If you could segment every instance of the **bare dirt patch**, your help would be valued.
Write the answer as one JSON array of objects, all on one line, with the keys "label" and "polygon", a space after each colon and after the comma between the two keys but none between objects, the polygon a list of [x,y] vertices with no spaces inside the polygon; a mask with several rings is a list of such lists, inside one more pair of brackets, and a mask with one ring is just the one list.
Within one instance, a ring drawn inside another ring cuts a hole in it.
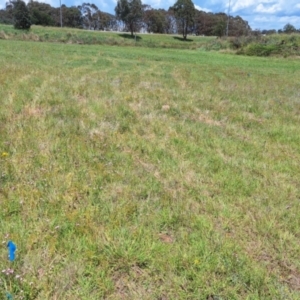
[{"label": "bare dirt patch", "polygon": [[122,272],[116,272],[113,277],[113,280],[115,288],[114,294],[113,292],[108,299],[116,299],[120,300],[131,299],[150,299],[152,293],[150,284],[144,284],[144,280],[147,275],[145,271],[134,264],[130,269],[128,273]]},{"label": "bare dirt patch", "polygon": [[174,238],[168,233],[160,233],[159,236],[160,241],[162,241],[164,243],[168,244],[172,244],[174,242]]},{"label": "bare dirt patch", "polygon": [[27,106],[25,106],[22,112],[22,115],[28,117],[40,117],[44,115],[45,114],[45,110],[42,108],[38,106],[33,107]]}]

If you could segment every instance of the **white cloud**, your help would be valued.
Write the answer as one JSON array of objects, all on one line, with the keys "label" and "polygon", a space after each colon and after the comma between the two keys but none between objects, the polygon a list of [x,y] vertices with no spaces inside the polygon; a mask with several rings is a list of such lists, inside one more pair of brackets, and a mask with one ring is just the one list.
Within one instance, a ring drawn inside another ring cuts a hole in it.
[{"label": "white cloud", "polygon": [[195,5],[195,8],[200,11],[211,12],[211,10],[206,8],[203,8],[198,5]]},{"label": "white cloud", "polygon": [[265,4],[260,4],[256,7],[255,12],[262,13],[274,14],[275,13],[281,11],[281,9],[279,4],[275,4],[271,6],[268,6],[270,7],[263,5]]},{"label": "white cloud", "polygon": [[[222,12],[221,8],[222,6],[223,11],[226,12],[230,1],[231,5],[230,11],[231,15],[240,15],[243,19],[247,20],[252,28],[271,29],[275,28],[280,30],[288,22],[299,28],[300,7],[299,0],[230,0],[218,0],[217,3],[219,5],[214,5],[213,12],[217,12],[216,9]],[[204,6],[210,8],[210,0],[202,0],[201,3]],[[198,2],[197,0],[194,2]]]},{"label": "white cloud", "polygon": [[[299,25],[300,23],[300,16],[290,16],[288,17],[284,16],[279,18],[279,22],[283,24],[284,25],[288,23],[290,23],[294,25]],[[296,28],[299,28],[299,26],[296,26]]]},{"label": "white cloud", "polygon": [[300,16],[288,16],[290,17],[285,16],[281,17],[277,17],[274,15],[261,15],[253,18],[250,25],[251,25],[253,29],[281,29],[288,23],[290,23],[294,25],[294,26],[300,23]]},{"label": "white cloud", "polygon": [[[74,3],[76,4],[74,5],[79,6],[83,4],[84,3],[92,3],[96,5],[100,10],[108,10],[106,9],[110,7],[113,5],[109,4],[106,0],[93,0],[89,1],[81,0],[72,0],[77,2]],[[116,0],[112,2],[114,2],[113,8],[114,7],[115,7],[117,1]]]},{"label": "white cloud", "polygon": [[167,7],[167,8],[173,5],[177,1],[173,0],[168,0],[164,1],[160,0],[145,0],[141,2],[144,4],[148,4],[154,8],[160,8]]},{"label": "white cloud", "polygon": [[[241,10],[245,10],[246,9],[253,12],[270,13],[275,13],[281,11],[289,12],[293,10],[298,4],[299,6],[299,0],[288,0],[290,1],[282,0],[240,0],[234,1],[231,0],[232,4],[233,3],[231,11],[233,12],[237,12]],[[225,0],[221,0],[219,1],[224,3],[225,4]],[[230,3],[229,2],[229,0],[226,2]]]},{"label": "white cloud", "polygon": [[232,4],[231,9],[232,12],[235,12],[243,9],[248,8],[252,6],[256,3],[258,3],[254,0],[246,0],[242,1],[236,1],[234,2],[236,3]]}]

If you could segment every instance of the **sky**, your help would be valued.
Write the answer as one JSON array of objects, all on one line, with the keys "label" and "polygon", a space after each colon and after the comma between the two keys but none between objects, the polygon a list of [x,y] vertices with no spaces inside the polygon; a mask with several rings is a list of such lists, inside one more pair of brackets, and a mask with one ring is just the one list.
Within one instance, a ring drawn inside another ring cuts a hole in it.
[{"label": "sky", "polygon": [[[203,11],[216,13],[219,12],[223,12],[227,13],[229,5],[230,3],[230,15],[234,16],[238,15],[248,22],[252,29],[281,29],[288,23],[293,24],[298,30],[300,27],[300,0],[209,0],[194,0],[193,2],[196,8]],[[117,0],[61,0],[62,4],[69,6],[80,5],[84,2],[95,3],[101,11],[108,12],[114,14],[114,8],[116,5]],[[155,8],[162,8],[167,9],[174,4],[177,0],[142,0],[143,4],[148,4]],[[59,0],[39,0],[39,2],[43,2],[51,4],[54,7],[59,7]],[[0,9],[5,7],[6,0],[0,0]]]}]

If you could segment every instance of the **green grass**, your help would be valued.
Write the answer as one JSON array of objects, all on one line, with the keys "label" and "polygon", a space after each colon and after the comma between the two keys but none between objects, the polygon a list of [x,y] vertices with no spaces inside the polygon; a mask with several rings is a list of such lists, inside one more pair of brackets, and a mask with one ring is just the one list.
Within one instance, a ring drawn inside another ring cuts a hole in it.
[{"label": "green grass", "polygon": [[137,47],[179,49],[184,49],[206,51],[216,51],[234,54],[253,56],[259,56],[298,57],[300,54],[300,34],[276,34],[268,36],[248,36],[223,38],[219,38],[211,36],[207,37],[189,35],[187,41],[184,41],[180,35],[163,34],[137,34],[136,38],[127,33],[119,32],[112,32],[94,31],[70,28],[45,27],[39,26],[32,26],[30,30],[19,30],[15,29],[10,25],[0,24],[0,39],[7,40],[16,40],[42,42],[48,42],[87,45],[109,45],[127,47]]},{"label": "green grass", "polygon": [[249,37],[231,38],[230,42],[233,47],[237,47],[241,48],[237,51],[237,54],[240,54],[252,56],[281,56],[285,57],[292,56],[300,56],[300,34],[275,34],[273,35],[267,36]]},{"label": "green grass", "polygon": [[136,46],[134,47],[166,48],[187,49],[196,49],[201,48],[204,50],[219,50],[225,48],[226,42],[217,41],[215,37],[210,37],[188,36],[188,41],[182,41],[182,36],[161,34],[138,34],[137,39],[132,38],[130,34],[119,32],[120,33],[113,32],[93,31],[70,28],[61,28],[36,26],[32,26],[29,31],[25,31],[14,29],[13,26],[9,25],[0,24],[0,39],[11,40],[26,40],[48,42],[55,42],[72,44],[103,45]]},{"label": "green grass", "polygon": [[[14,268],[14,275],[0,274],[0,296],[8,292],[18,299],[299,299],[300,265],[299,261],[300,203],[299,181],[300,141],[299,60],[291,59],[245,57],[198,51],[136,47],[95,46],[0,40],[0,228],[3,244],[0,254],[1,269]],[[10,238],[18,245],[16,262],[8,263],[6,244]],[[14,278],[17,273],[23,280]]]}]

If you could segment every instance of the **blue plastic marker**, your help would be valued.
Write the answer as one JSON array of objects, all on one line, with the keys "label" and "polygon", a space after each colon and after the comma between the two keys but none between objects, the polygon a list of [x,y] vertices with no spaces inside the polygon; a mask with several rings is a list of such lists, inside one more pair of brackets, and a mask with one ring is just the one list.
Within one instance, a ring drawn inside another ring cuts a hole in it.
[{"label": "blue plastic marker", "polygon": [[11,294],[10,293],[6,293],[6,295],[7,299],[12,300],[13,300],[13,298]]},{"label": "blue plastic marker", "polygon": [[9,241],[7,245],[8,249],[8,256],[10,261],[14,261],[15,259],[15,252],[17,248],[15,244],[11,241]]}]

